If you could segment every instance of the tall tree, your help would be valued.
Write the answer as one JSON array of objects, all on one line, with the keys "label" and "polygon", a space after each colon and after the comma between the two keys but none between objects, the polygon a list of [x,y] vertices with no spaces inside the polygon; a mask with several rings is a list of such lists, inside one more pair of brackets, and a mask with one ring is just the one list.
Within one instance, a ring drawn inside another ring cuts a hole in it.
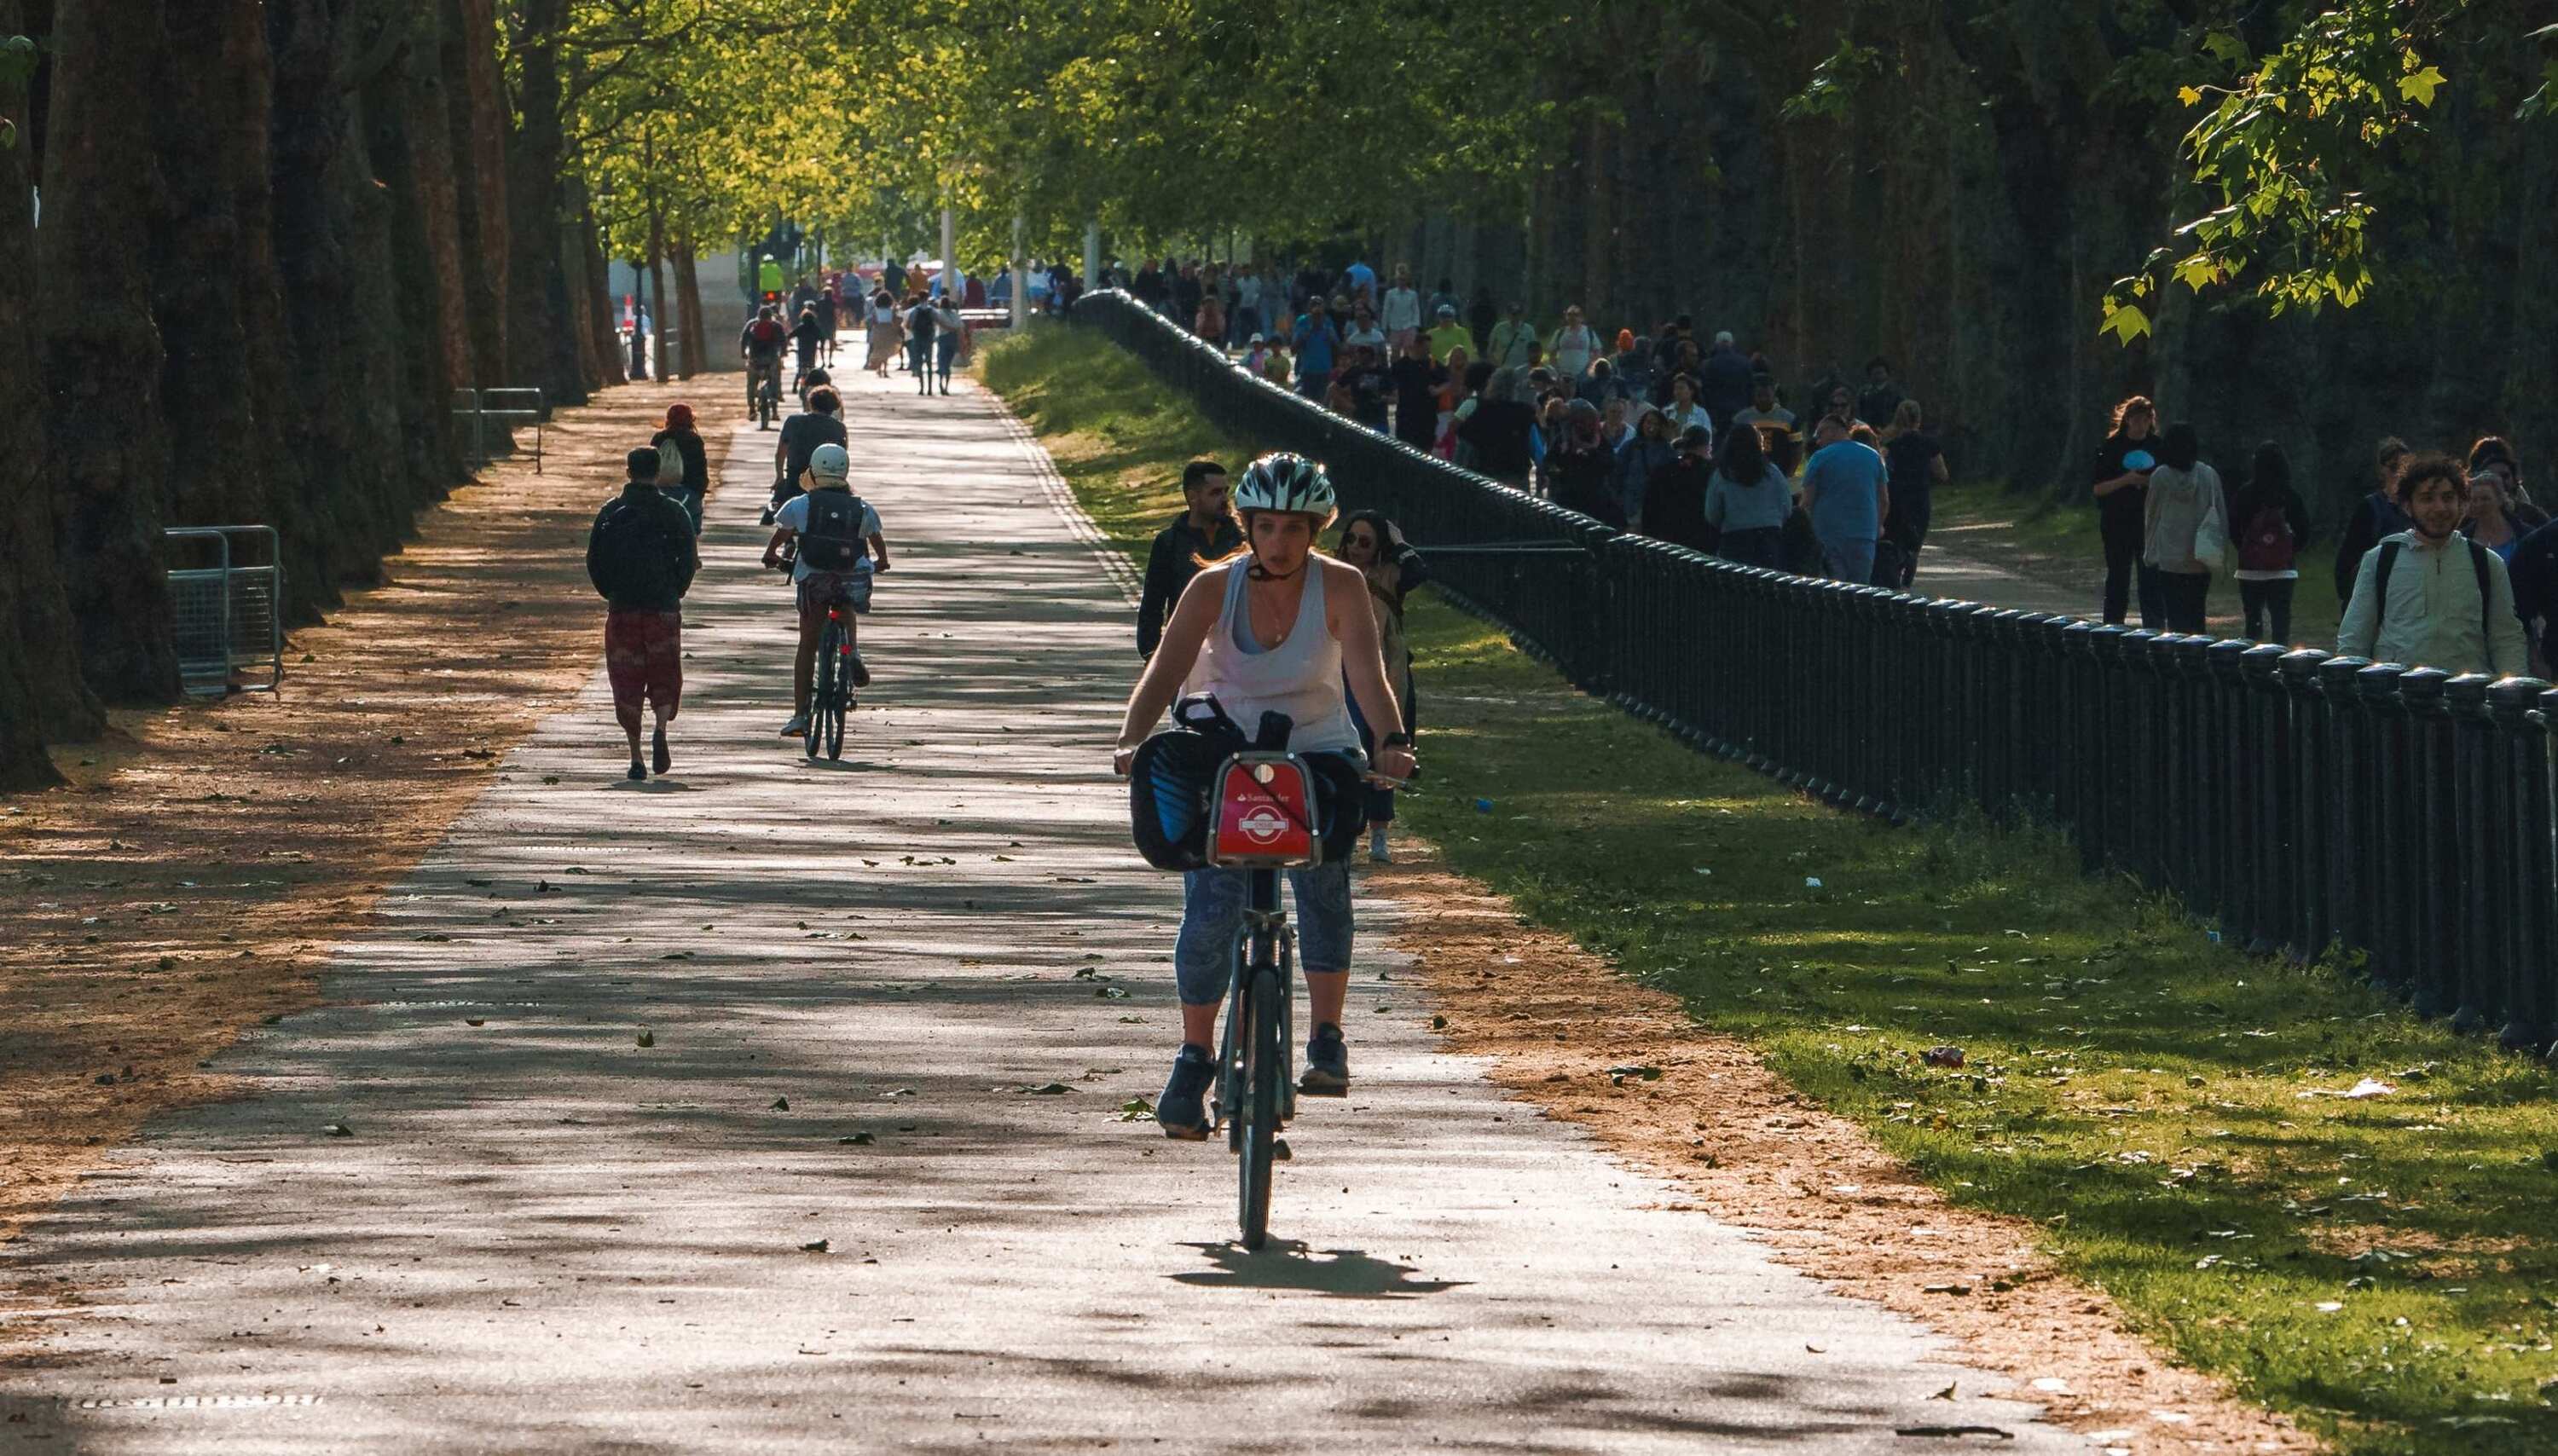
[{"label": "tall tree", "polygon": [[148,238],[167,207],[149,106],[135,105],[131,81],[159,74],[163,59],[162,5],[138,2],[123,6],[57,6],[52,43],[53,79],[43,169],[44,226],[38,230],[36,323],[46,383],[47,466],[53,485],[63,575],[81,671],[102,697],[131,701],[166,701],[179,693],[171,601],[163,565],[162,523],[173,453],[160,382],[165,357],[145,272],[129,249]]},{"label": "tall tree", "polygon": [[46,464],[44,405],[31,318],[37,272],[32,220],[33,126],[25,105],[37,56],[32,44],[19,45],[24,17],[18,0],[0,0],[0,119],[13,133],[0,148],[0,276],[21,280],[21,286],[0,288],[0,789],[50,783],[58,777],[43,750],[43,740],[91,736],[104,723],[98,702],[81,681],[71,612],[58,566],[53,493]]}]

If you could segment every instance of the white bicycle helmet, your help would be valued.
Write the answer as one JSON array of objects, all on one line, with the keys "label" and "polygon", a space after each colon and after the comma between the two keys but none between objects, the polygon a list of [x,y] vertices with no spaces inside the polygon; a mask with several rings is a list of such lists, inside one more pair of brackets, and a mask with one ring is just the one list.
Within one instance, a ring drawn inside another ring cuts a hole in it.
[{"label": "white bicycle helmet", "polygon": [[1319,525],[1327,525],[1338,515],[1337,495],[1322,464],[1294,453],[1269,454],[1253,462],[1232,494],[1231,505],[1238,515],[1259,511],[1317,516]]},{"label": "white bicycle helmet", "polygon": [[807,470],[814,477],[824,481],[843,482],[848,480],[850,465],[849,455],[845,448],[831,443],[816,447],[810,454]]}]

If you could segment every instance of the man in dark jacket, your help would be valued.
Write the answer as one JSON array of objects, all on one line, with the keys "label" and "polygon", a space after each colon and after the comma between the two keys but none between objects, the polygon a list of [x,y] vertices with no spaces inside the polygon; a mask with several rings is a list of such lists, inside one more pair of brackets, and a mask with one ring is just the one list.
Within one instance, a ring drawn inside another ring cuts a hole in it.
[{"label": "man in dark jacket", "polygon": [[1711,478],[1712,434],[1701,426],[1689,426],[1679,438],[1677,458],[1654,472],[1644,491],[1642,511],[1644,533],[1664,542],[1702,552],[1712,552],[1720,535],[1705,519],[1704,501]]},{"label": "man in dark jacket", "polygon": [[1213,460],[1196,460],[1184,467],[1183,486],[1186,510],[1154,538],[1147,561],[1137,626],[1140,656],[1150,657],[1159,643],[1166,619],[1204,561],[1219,559],[1242,546],[1242,538],[1227,506],[1228,479],[1224,467]]},{"label": "man in dark jacket", "polygon": [[1755,384],[1754,370],[1748,358],[1738,349],[1731,331],[1717,332],[1712,349],[1700,363],[1698,401],[1705,407],[1717,438],[1727,438],[1733,417],[1752,404]]},{"label": "man in dark jacket", "polygon": [[2341,539],[2334,566],[2334,580],[2341,606],[2350,598],[2362,559],[2382,538],[2412,529],[2413,523],[2398,503],[2394,488],[2399,469],[2409,453],[2407,447],[2393,436],[2380,441],[2374,458],[2379,487],[2359,501]]},{"label": "man in dark jacket", "polygon": [[657,489],[659,452],[651,448],[631,451],[627,457],[628,480],[621,493],[604,505],[591,529],[586,558],[590,580],[609,604],[604,646],[617,717],[625,730],[630,748],[629,779],[644,780],[649,770],[641,761],[640,737],[643,697],[654,719],[650,766],[661,776],[671,769],[665,726],[677,715],[681,689],[680,604],[698,566],[692,521],[683,507]]}]

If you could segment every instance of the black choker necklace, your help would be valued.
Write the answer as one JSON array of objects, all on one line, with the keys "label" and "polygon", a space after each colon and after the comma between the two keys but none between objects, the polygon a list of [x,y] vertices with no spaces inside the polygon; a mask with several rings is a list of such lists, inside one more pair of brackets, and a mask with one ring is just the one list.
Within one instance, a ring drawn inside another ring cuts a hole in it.
[{"label": "black choker necklace", "polygon": [[1280,582],[1292,579],[1304,572],[1307,563],[1302,563],[1296,571],[1283,575],[1269,572],[1255,555],[1247,569],[1248,580]]}]

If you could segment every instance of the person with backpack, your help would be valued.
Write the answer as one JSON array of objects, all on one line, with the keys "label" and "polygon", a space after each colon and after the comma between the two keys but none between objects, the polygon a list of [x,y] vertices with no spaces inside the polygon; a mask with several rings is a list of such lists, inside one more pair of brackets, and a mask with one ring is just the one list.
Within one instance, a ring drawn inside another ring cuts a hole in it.
[{"label": "person with backpack", "polygon": [[2298,577],[2297,554],[2311,539],[2312,529],[2306,504],[2293,483],[2288,458],[2279,443],[2269,440],[2256,447],[2247,481],[2232,500],[2229,518],[2235,533],[2236,567],[2246,636],[2251,640],[2289,645],[2292,603]]},{"label": "person with backpack", "polygon": [[2521,674],[2529,671],[2528,647],[2504,561],[2492,550],[2456,534],[2466,506],[2468,482],[2460,463],[2445,455],[2425,455],[2409,459],[2397,478],[2398,506],[2412,523],[2408,530],[2385,537],[2362,559],[2339,632],[2337,654],[2436,668],[2452,673]]},{"label": "person with backpack", "polygon": [[[782,353],[790,335],[768,304],[743,327],[740,337],[740,351],[747,364],[747,395],[750,411],[754,411],[760,388],[769,377],[778,396]],[[759,418],[759,429],[769,428]]]},{"label": "person with backpack", "polygon": [[657,477],[660,491],[683,507],[691,521],[695,536],[699,536],[708,478],[706,448],[695,426],[695,413],[688,404],[669,405],[664,426],[653,435],[650,443],[660,454]]},{"label": "person with backpack", "polygon": [[816,649],[832,606],[841,601],[850,607],[844,618],[852,685],[866,688],[872,677],[858,649],[856,617],[870,610],[874,573],[890,570],[890,556],[877,510],[849,488],[849,455],[840,444],[826,444],[813,451],[809,463],[810,490],[785,502],[775,516],[776,530],[763,557],[768,569],[781,566],[782,547],[795,540],[798,544],[791,572],[799,626],[793,673],[794,712],[781,736],[795,738],[805,735]]},{"label": "person with backpack", "polygon": [[[671,771],[666,726],[678,715],[681,687],[680,603],[699,566],[693,522],[682,507],[657,488],[660,451],[654,447],[630,451],[626,459],[628,478],[620,493],[601,508],[590,532],[586,564],[591,583],[608,603],[604,651],[617,719],[629,738],[629,780],[643,781],[652,767],[659,776]],[[641,702],[654,718],[650,763],[643,765],[640,748]]]},{"label": "person with backpack", "polygon": [[938,326],[936,309],[929,299],[917,295],[910,300],[905,321],[910,369],[916,375],[919,395],[930,394],[931,388],[933,347]]}]

